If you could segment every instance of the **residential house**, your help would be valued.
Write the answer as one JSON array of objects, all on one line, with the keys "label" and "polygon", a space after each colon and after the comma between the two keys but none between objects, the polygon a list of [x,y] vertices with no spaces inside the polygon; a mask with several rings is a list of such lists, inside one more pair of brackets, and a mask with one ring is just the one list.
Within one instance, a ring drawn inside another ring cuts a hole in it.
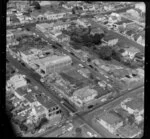
[{"label": "residential house", "polygon": [[130,125],[126,125],[121,127],[117,130],[117,132],[119,135],[120,136],[123,138],[134,138],[138,137],[141,133],[142,131],[138,128],[136,126]]},{"label": "residential house", "polygon": [[47,96],[41,96],[37,95],[36,97],[38,102],[43,106],[45,107],[46,111],[45,112],[46,116],[48,119],[52,119],[57,116],[61,116],[61,112],[60,107],[56,104],[54,103],[52,99],[48,99]]},{"label": "residential house", "polygon": [[42,54],[42,51],[38,49],[34,48],[32,48],[32,49],[24,51],[19,51],[19,53],[21,60],[28,64],[34,59],[35,59],[39,58],[36,56]]},{"label": "residential house", "polygon": [[59,56],[53,55],[55,56],[49,56],[44,58],[38,59],[40,60],[35,60],[34,63],[39,66],[39,69],[36,71],[42,76],[44,76],[50,73],[54,72],[58,72],[67,67],[71,65],[72,61],[71,57],[69,56]]},{"label": "residential house", "polygon": [[123,122],[121,118],[116,115],[115,115],[112,113],[107,112],[104,114],[100,117],[99,117],[97,121],[99,122],[97,123],[99,123],[110,132],[110,133],[115,134],[117,129],[119,129],[123,124]]},{"label": "residential house", "polygon": [[76,22],[77,24],[82,26],[86,28],[89,26],[91,26],[90,22],[87,21],[89,20],[83,19],[77,19]]},{"label": "residential house", "polygon": [[141,123],[139,122],[143,121],[143,116],[142,116],[144,112],[144,103],[143,98],[136,98],[132,100],[125,103],[121,103],[122,108],[129,112],[130,114],[134,114],[135,118],[137,123]]},{"label": "residential house", "polygon": [[11,46],[18,45],[19,43],[20,42],[16,41],[14,33],[12,33],[12,32],[8,30],[7,33],[7,47],[9,48]]},{"label": "residential house", "polygon": [[109,19],[108,18],[109,22],[114,23],[121,20],[121,18],[119,14],[115,13],[111,13]]},{"label": "residential house", "polygon": [[97,34],[104,34],[104,31],[100,28],[92,28],[90,34],[94,35]]},{"label": "residential house", "polygon": [[46,23],[42,23],[40,24],[36,24],[36,28],[42,32],[45,33],[47,31],[51,30],[54,25],[54,23],[49,23],[51,24]]},{"label": "residential house", "polygon": [[106,36],[105,38],[104,36],[104,40],[103,38],[104,42],[106,42],[109,46],[113,46],[117,44],[118,42],[118,38],[117,38],[113,36]]},{"label": "residential house", "polygon": [[58,21],[53,25],[53,29],[56,30],[60,30],[65,29],[65,30],[69,27],[70,23],[66,22]]},{"label": "residential house", "polygon": [[55,20],[63,18],[63,17],[67,14],[63,12],[59,13],[55,13],[48,11],[44,13],[44,15],[47,19],[48,20]]},{"label": "residential house", "polygon": [[27,85],[27,81],[25,80],[25,76],[20,74],[16,74],[10,78],[7,82],[7,85],[10,86],[15,90],[18,88],[22,87]]},{"label": "residential house", "polygon": [[59,43],[68,42],[70,41],[70,37],[69,36],[64,34],[61,34],[57,36],[58,41]]},{"label": "residential house", "polygon": [[125,50],[122,54],[122,56],[127,56],[131,59],[133,59],[136,53],[140,52],[140,50],[134,47],[131,47],[123,49]]}]

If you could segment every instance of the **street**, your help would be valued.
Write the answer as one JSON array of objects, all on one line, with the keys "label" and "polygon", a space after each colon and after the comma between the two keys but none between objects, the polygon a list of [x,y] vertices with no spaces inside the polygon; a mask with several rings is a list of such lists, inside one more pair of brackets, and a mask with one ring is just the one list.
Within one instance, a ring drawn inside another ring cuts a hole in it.
[{"label": "street", "polygon": [[[97,122],[93,120],[94,116],[99,113],[103,113],[106,109],[108,110],[117,105],[124,99],[129,96],[133,96],[138,93],[143,92],[144,88],[144,85],[142,84],[133,89],[124,91],[119,95],[115,98],[107,101],[94,107],[93,109],[85,112],[78,112],[76,108],[71,105],[70,103],[65,100],[63,101],[65,102],[61,103],[62,98],[58,97],[57,92],[49,87],[49,88],[40,81],[41,78],[39,74],[35,73],[35,71],[25,66],[24,66],[15,59],[9,54],[7,54],[7,58],[18,70],[19,68],[19,72],[25,75],[30,79],[32,83],[36,85],[43,94],[44,92],[46,96],[52,98],[51,102],[52,101],[59,105],[66,115],[67,114],[68,118],[73,120],[80,124],[84,124],[88,128],[90,129],[92,133],[96,134],[99,137],[115,137],[113,136],[109,136],[111,135],[101,128],[100,128]],[[95,77],[107,82],[107,83],[111,83],[111,80],[107,79],[104,75],[96,71],[91,67],[84,62],[82,61],[72,53],[69,52],[62,47],[63,44],[59,44],[46,37],[42,32],[36,30],[35,27],[36,23],[27,23],[29,24],[21,25],[13,26],[15,27],[10,26],[6,28],[9,29],[21,27],[33,27],[32,31],[37,34],[42,38],[47,41],[51,44],[55,46],[59,50],[65,54],[70,56],[74,62],[75,61],[81,64],[85,67],[90,70],[90,72],[94,74]],[[142,51],[144,51],[144,47],[116,32],[111,30],[108,30],[106,26],[97,23],[91,20],[91,24],[96,26],[100,26],[103,30],[107,31],[109,34],[114,36],[120,40],[121,40],[121,43],[124,43],[128,45],[131,45],[138,48]],[[40,134],[40,138],[41,137],[56,137],[61,130],[61,128],[64,124],[64,123],[58,127],[55,127],[45,132]],[[134,6],[131,5],[131,7],[127,7],[116,11],[114,12],[120,12],[129,9]],[[42,22],[37,22],[40,23],[50,23],[53,21],[40,21]],[[100,13],[103,14],[107,14],[112,13],[112,11],[108,11],[110,12]],[[70,117],[70,113],[74,113],[74,115]],[[85,17],[88,15],[84,15],[80,17]],[[95,13],[91,15],[92,17],[96,14]],[[66,20],[69,18],[66,18],[62,20]]]}]

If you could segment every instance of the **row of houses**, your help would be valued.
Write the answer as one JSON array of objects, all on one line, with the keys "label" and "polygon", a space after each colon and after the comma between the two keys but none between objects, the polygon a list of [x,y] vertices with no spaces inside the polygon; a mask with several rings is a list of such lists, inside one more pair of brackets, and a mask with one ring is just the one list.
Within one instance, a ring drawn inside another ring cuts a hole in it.
[{"label": "row of houses", "polygon": [[46,37],[49,37],[60,43],[64,42],[68,42],[70,41],[70,37],[68,35],[64,34],[62,34],[61,30],[66,29],[68,28],[70,24],[69,23],[59,22],[59,21],[55,23],[57,24],[51,23],[53,24],[42,23],[44,24],[37,24],[36,27],[38,30],[45,34]]},{"label": "row of houses", "polygon": [[125,101],[121,102],[121,108],[120,106],[116,106],[116,108],[107,112],[106,112],[97,118],[96,118],[99,124],[103,126],[105,128],[111,133],[115,135],[119,135],[119,137],[126,138],[131,138],[138,137],[142,132],[142,130],[134,124],[127,123],[130,122],[127,120],[130,116],[132,113],[134,116],[135,121],[131,121],[138,124],[142,123],[144,118],[143,115],[143,111],[144,113],[143,107],[143,103],[144,105],[143,99],[139,97],[140,98],[129,99],[125,99],[128,101]]},{"label": "row of houses", "polygon": [[7,83],[7,89],[6,89],[8,93],[13,92],[14,96],[11,99],[15,107],[15,108],[12,113],[16,113],[16,116],[26,116],[30,109],[30,113],[28,113],[27,120],[28,123],[32,123],[33,121],[33,116],[36,121],[44,116],[46,116],[46,118],[50,120],[55,117],[57,116],[61,116],[61,111],[59,106],[53,102],[53,100],[49,97],[43,95],[38,93],[42,93],[36,88],[32,87],[32,85],[28,85],[26,81],[24,76],[20,74],[16,74],[14,77],[10,78],[10,79]]}]

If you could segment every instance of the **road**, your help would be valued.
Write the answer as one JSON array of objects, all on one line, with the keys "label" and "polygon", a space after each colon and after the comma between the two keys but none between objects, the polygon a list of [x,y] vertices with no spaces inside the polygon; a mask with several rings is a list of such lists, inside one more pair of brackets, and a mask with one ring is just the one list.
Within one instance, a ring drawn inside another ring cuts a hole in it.
[{"label": "road", "polygon": [[[45,93],[45,94],[53,99],[54,102],[55,100],[55,103],[59,105],[62,109],[62,111],[66,111],[64,112],[68,114],[69,117],[69,115],[68,110],[73,113],[77,111],[72,109],[74,108],[72,107],[71,107],[68,105],[64,105],[59,101],[61,101],[60,98],[59,98],[55,95],[53,95],[58,93],[57,92],[53,94],[53,93],[50,93],[50,91],[50,90],[47,89],[40,81],[36,75],[36,73],[33,73],[33,70],[31,70],[23,66],[15,59],[13,59],[8,53],[7,58],[16,68],[20,70],[20,72],[27,76],[31,81],[32,82],[33,82],[39,87],[41,91]],[[85,120],[81,117],[80,116],[80,115],[76,113],[77,117],[78,115],[78,120],[82,121],[82,123],[86,122],[82,120]],[[54,92],[54,90],[51,90],[52,91],[51,92]],[[86,123],[87,125],[88,127],[88,123]]]},{"label": "road", "polygon": [[115,137],[109,133],[107,132],[109,131],[104,131],[106,130],[102,127],[101,129],[98,123],[97,125],[97,121],[93,120],[95,119],[95,115],[96,116],[103,114],[106,109],[107,112],[110,108],[111,109],[119,104],[121,104],[119,103],[128,97],[131,97],[138,96],[136,95],[144,91],[144,87],[140,87],[140,88],[134,90],[129,93],[126,94],[117,99],[116,99],[113,101],[107,104],[102,107],[99,107],[101,108],[95,110],[90,113],[89,113],[82,117],[87,120],[85,121],[89,121],[91,127],[92,125],[93,129],[99,133],[104,137]]}]

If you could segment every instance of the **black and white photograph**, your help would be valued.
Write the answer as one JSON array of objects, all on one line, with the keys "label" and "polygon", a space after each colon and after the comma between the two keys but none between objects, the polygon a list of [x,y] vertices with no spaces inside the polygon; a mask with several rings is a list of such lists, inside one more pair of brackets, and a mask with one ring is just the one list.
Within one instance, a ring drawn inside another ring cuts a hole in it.
[{"label": "black and white photograph", "polygon": [[50,1],[36,0],[9,0],[6,4],[6,72],[5,99],[6,113],[15,137],[28,137],[69,138],[142,138],[144,134],[144,98],[145,62],[145,37],[146,15],[146,3],[138,1],[131,2],[125,1]]}]

